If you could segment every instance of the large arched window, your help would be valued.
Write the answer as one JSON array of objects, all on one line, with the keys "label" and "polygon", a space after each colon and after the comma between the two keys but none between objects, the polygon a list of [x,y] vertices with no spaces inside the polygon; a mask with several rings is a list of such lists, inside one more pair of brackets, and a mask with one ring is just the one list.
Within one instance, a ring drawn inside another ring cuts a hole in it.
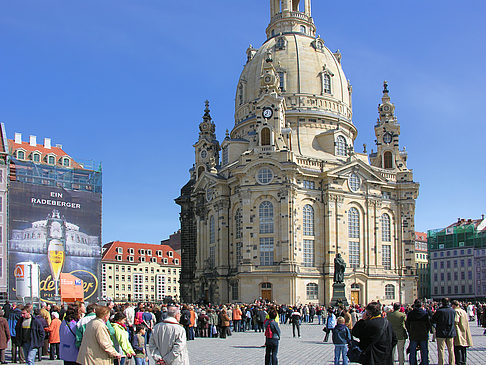
[{"label": "large arched window", "polygon": [[260,232],[260,234],[266,234],[273,233],[274,231],[274,220],[273,205],[270,201],[265,201],[260,204],[259,209]]},{"label": "large arched window", "polygon": [[393,157],[392,153],[390,151],[386,151],[383,156],[384,163],[384,167],[385,169],[389,169],[393,168],[393,162],[392,164]]},{"label": "large arched window", "polygon": [[306,236],[314,236],[314,210],[312,206],[308,204],[304,206],[303,211],[303,234]]},{"label": "large arched window", "polygon": [[236,211],[235,216],[235,238],[238,239],[242,238],[242,215],[241,210],[239,207]]},{"label": "large arched window", "polygon": [[395,286],[391,284],[389,284],[385,286],[385,298],[388,299],[394,300],[395,298]]},{"label": "large arched window", "polygon": [[310,300],[317,300],[318,298],[318,284],[314,283],[310,283],[306,285],[306,291],[307,299]]},{"label": "large arched window", "polygon": [[344,137],[342,136],[337,136],[336,141],[336,155],[341,156],[346,156],[346,141]]},{"label": "large arched window", "polygon": [[268,128],[262,128],[261,133],[260,131],[261,137],[261,145],[264,146],[269,146],[271,141],[271,136],[270,129]]},{"label": "large arched window", "polygon": [[381,217],[382,238],[383,243],[384,242],[391,242],[391,229],[390,216],[386,213],[384,213]]},{"label": "large arched window", "polygon": [[210,240],[209,240],[211,244],[214,243],[215,243],[215,221],[214,216],[211,216],[210,220],[209,231],[209,236]]},{"label": "large arched window", "polygon": [[348,234],[349,242],[348,240],[349,256],[349,264],[351,268],[356,268],[360,266],[360,219],[358,210],[353,207],[348,210]]}]

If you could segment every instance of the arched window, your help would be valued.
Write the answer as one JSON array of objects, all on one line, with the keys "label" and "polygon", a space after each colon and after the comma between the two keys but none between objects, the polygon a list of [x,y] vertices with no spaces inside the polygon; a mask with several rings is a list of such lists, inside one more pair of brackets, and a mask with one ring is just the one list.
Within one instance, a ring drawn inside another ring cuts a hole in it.
[{"label": "arched window", "polygon": [[384,242],[391,242],[391,231],[390,216],[386,213],[384,213],[381,217],[382,238],[383,243]]},{"label": "arched window", "polygon": [[306,27],[302,25],[300,28],[301,33],[302,33],[306,34],[307,32]]},{"label": "arched window", "polygon": [[393,168],[393,164],[392,162],[393,156],[391,152],[390,151],[386,151],[383,156],[384,163],[384,167],[385,169],[389,169]]},{"label": "arched window", "polygon": [[308,267],[313,267],[315,266],[314,241],[313,239],[304,239],[303,242],[303,266]]},{"label": "arched window", "polygon": [[351,289],[354,290],[360,290],[360,285],[356,283],[354,283],[351,285]]},{"label": "arched window", "polygon": [[36,153],[32,154],[32,156],[33,162],[38,163],[39,163],[41,159],[41,155],[39,153]]},{"label": "arched window", "polygon": [[242,215],[241,210],[239,207],[236,211],[235,216],[235,238],[238,239],[242,238]]},{"label": "arched window", "polygon": [[261,145],[264,146],[269,146],[270,144],[270,139],[271,141],[270,134],[271,136],[270,129],[268,128],[262,128],[261,133],[260,131],[261,137]]},{"label": "arched window", "polygon": [[304,206],[303,211],[303,234],[306,236],[314,236],[314,210],[312,206],[308,204]]},{"label": "arched window", "polygon": [[202,166],[200,166],[198,170],[198,178],[201,177],[205,170],[206,169]]},{"label": "arched window", "polygon": [[310,283],[306,285],[306,291],[307,299],[310,300],[317,300],[318,298],[318,284],[314,283]]},{"label": "arched window", "polygon": [[215,243],[215,221],[214,216],[211,216],[210,221],[209,232],[210,244]]},{"label": "arched window", "polygon": [[387,284],[385,287],[385,298],[388,299],[394,300],[395,298],[395,286],[391,284]]},{"label": "arched window", "polygon": [[329,74],[325,73],[324,73],[322,77],[322,84],[323,82],[322,89],[324,94],[331,94],[331,77]]},{"label": "arched window", "polygon": [[336,155],[341,156],[345,156],[347,155],[346,150],[346,141],[344,137],[342,136],[337,136],[336,141]]},{"label": "arched window", "polygon": [[273,233],[274,231],[274,222],[273,205],[270,201],[265,201],[260,204],[259,209],[260,232],[260,234],[266,234]]},{"label": "arched window", "polygon": [[240,83],[238,87],[238,91],[239,105],[242,105],[244,101],[244,88],[243,83]]},{"label": "arched window", "polygon": [[278,72],[279,80],[279,87],[281,91],[285,91],[285,73],[283,72]]},{"label": "arched window", "polygon": [[51,155],[52,156],[48,156],[48,164],[53,165],[55,164],[55,157]]},{"label": "arched window", "polygon": [[360,219],[358,210],[352,206],[348,212],[348,234],[349,242],[348,240],[349,256],[349,264],[351,268],[356,268],[360,266]]},{"label": "arched window", "polygon": [[276,49],[284,49],[285,47],[285,39],[282,37],[281,37],[277,39],[276,44]]},{"label": "arched window", "polygon": [[19,151],[21,150],[17,151],[17,159],[22,160],[26,159],[25,158],[25,152],[23,151]]}]

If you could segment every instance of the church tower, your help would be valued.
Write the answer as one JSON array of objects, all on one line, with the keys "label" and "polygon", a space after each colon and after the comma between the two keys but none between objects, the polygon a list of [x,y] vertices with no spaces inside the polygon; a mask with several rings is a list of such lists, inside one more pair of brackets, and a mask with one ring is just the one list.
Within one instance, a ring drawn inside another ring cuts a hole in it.
[{"label": "church tower", "polygon": [[400,128],[386,82],[375,131],[378,150],[370,155],[354,151],[358,131],[352,120],[351,85],[343,70],[341,52],[330,50],[317,32],[311,12],[311,0],[270,0],[270,21],[266,31],[267,39],[258,49],[250,45],[243,56],[246,63],[236,86],[234,123],[219,146],[207,103],[197,142],[194,146],[196,155],[190,181],[182,188],[181,195],[176,201],[181,207],[182,260],[181,295],[184,302],[204,301],[214,303],[251,302],[258,298],[289,304],[310,303],[329,304],[333,294],[334,258],[339,252],[347,265],[344,280],[348,302],[363,305],[375,299],[387,304],[397,301],[410,303],[416,296],[413,247],[415,202],[419,187],[407,165],[407,154],[399,149]]},{"label": "church tower", "polygon": [[375,126],[375,131],[377,150],[376,154],[370,155],[371,163],[374,166],[390,170],[400,171],[407,170],[407,154],[405,150],[401,151],[399,149],[400,126],[395,115],[395,106],[391,101],[389,94],[388,84],[385,80],[383,93],[382,102],[378,107],[379,117]]}]

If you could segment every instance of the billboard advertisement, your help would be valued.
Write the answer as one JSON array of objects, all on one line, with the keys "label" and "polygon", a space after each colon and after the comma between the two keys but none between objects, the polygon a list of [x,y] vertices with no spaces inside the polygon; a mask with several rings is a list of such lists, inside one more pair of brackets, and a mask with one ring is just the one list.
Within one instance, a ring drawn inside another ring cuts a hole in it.
[{"label": "billboard advertisement", "polygon": [[49,302],[55,302],[60,300],[61,294],[61,274],[70,274],[77,278],[82,280],[85,300],[90,301],[96,301],[99,294],[99,265],[101,257],[101,194],[83,191],[75,191],[54,187],[38,185],[12,181],[9,188],[9,231],[8,238],[9,252],[9,297],[13,299],[17,297],[15,282],[15,271],[17,263],[29,261],[39,264],[40,270],[40,299]]}]

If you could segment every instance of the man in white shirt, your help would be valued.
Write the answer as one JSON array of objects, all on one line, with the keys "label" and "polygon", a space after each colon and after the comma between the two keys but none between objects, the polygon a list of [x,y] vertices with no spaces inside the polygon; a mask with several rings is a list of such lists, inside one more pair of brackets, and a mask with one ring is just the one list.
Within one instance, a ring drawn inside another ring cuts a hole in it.
[{"label": "man in white shirt", "polygon": [[189,358],[188,354],[185,329],[179,323],[180,317],[181,315],[178,307],[170,306],[168,309],[168,315],[165,320],[154,327],[152,335],[150,338],[148,346],[148,353],[154,360],[156,364],[163,365],[189,365]]}]

